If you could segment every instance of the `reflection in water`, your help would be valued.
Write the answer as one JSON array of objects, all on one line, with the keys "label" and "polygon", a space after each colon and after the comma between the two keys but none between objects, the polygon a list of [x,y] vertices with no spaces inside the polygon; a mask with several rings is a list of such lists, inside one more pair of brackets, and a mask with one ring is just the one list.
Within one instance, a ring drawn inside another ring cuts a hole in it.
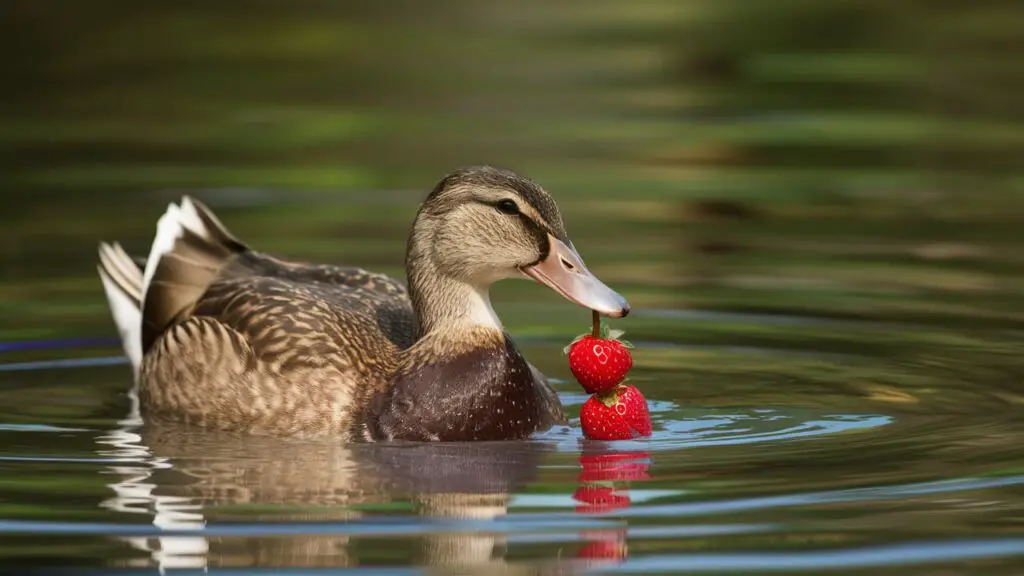
[{"label": "reflection in water", "polygon": [[[122,534],[118,538],[147,556],[118,562],[123,566],[202,569],[243,566],[353,566],[384,562],[491,573],[517,565],[504,559],[507,531],[488,523],[507,515],[513,494],[534,480],[543,456],[554,449],[577,454],[579,467],[571,509],[583,516],[631,518],[658,510],[658,505],[629,510],[634,502],[680,492],[636,489],[636,484],[650,481],[651,450],[759,443],[890,425],[887,417],[868,415],[817,414],[813,411],[762,409],[742,411],[691,410],[669,403],[653,402],[659,433],[648,442],[600,443],[557,432],[539,442],[468,444],[385,444],[349,445],[333,442],[252,437],[141,422],[133,394],[130,413],[116,429],[98,438],[100,456],[118,461],[106,470],[118,480],[109,484],[115,495],[100,505],[114,512],[145,516],[159,530],[152,534]],[[553,554],[529,570],[563,573],[622,563],[629,558],[627,539],[643,533],[613,522],[608,528],[588,526],[576,533],[580,543],[575,553]],[[377,556],[364,543],[374,536],[415,536],[421,541],[411,549],[386,549]],[[742,533],[762,526],[680,526],[694,535],[724,530]],[[451,520],[485,521],[484,526],[452,527]],[[409,515],[429,519],[426,524],[410,519]]]},{"label": "reflection in water", "polygon": [[[650,457],[646,451],[622,451],[609,449],[606,443],[581,439],[579,484],[572,497],[580,503],[575,510],[580,513],[605,513],[628,508],[631,502],[628,489],[631,482],[649,480]],[[627,529],[621,529],[584,532],[581,537],[589,543],[577,552],[577,557],[586,560],[588,565],[619,563],[628,558]]]},{"label": "reflection in water", "polygon": [[[659,409],[655,436],[647,442],[600,443],[581,440],[571,431],[556,432],[536,443],[479,445],[380,445],[358,446],[262,439],[146,426],[131,416],[97,440],[86,424],[42,429],[8,423],[4,444],[21,451],[0,455],[0,465],[23,470],[68,470],[77,487],[100,471],[108,489],[82,491],[86,498],[52,505],[52,497],[74,487],[36,489],[30,476],[1,494],[5,502],[43,502],[57,510],[52,521],[33,521],[29,514],[0,519],[0,535],[31,534],[59,538],[53,548],[86,541],[97,548],[87,562],[109,566],[213,569],[243,566],[428,566],[441,571],[563,573],[592,568],[675,572],[681,564],[693,571],[824,569],[839,563],[877,566],[901,553],[928,574],[929,557],[968,561],[977,555],[1006,556],[1016,566],[1024,552],[1019,542],[1004,539],[1018,533],[1023,479],[1012,440],[1021,434],[1020,418],[917,418],[904,414],[870,430],[862,426],[878,417],[792,409],[696,409],[665,402]],[[52,444],[56,433],[70,440],[54,453],[22,447]],[[71,521],[63,515],[88,509],[95,522]],[[710,431],[717,440],[753,438],[750,442],[707,442]],[[801,435],[805,422],[815,422],[816,435]]]},{"label": "reflection in water", "polygon": [[[346,522],[360,519],[366,510],[411,510],[415,515],[443,519],[492,520],[506,514],[511,492],[531,481],[548,446],[537,442],[424,445],[349,445],[333,442],[309,442],[236,436],[171,427],[143,425],[135,418],[123,420],[119,429],[100,437],[101,455],[122,460],[108,469],[118,480],[108,485],[116,494],[101,506],[119,512],[152,516],[153,525],[165,530],[202,530],[209,522],[246,520],[252,522]],[[347,566],[356,563],[349,551],[349,536],[326,532],[296,537],[211,538],[202,536],[125,537],[126,543],[149,554],[152,561],[162,569],[252,565],[267,566]],[[433,533],[428,529],[415,563],[423,566],[466,567],[504,566],[505,560],[493,557],[502,537],[493,533],[438,529]],[[389,534],[402,533],[400,528],[388,527]],[[388,524],[383,517],[374,520]]]},{"label": "reflection in water", "polygon": [[[110,466],[109,473],[121,479],[108,485],[116,495],[100,503],[101,507],[122,513],[152,515],[154,525],[165,530],[203,529],[205,522],[201,505],[192,502],[190,498],[155,494],[158,485],[152,480],[155,471],[173,468],[168,458],[156,455],[146,446],[140,433],[143,423],[139,411],[137,392],[134,387],[129,391],[130,409],[129,416],[118,422],[118,428],[98,438],[96,442],[110,447],[97,449],[97,454],[103,457],[120,459],[122,463]],[[153,562],[161,569],[207,568],[208,539],[201,537],[169,536],[153,538],[125,537],[125,541],[135,548],[148,553]],[[143,567],[148,564],[142,559]]]}]

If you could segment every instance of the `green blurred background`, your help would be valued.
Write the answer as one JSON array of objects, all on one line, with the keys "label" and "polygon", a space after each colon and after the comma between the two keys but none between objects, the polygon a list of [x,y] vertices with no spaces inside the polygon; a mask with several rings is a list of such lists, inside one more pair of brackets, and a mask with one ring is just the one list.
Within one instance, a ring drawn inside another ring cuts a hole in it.
[{"label": "green blurred background", "polygon": [[[489,163],[510,167],[543,182],[562,204],[571,233],[592,266],[643,305],[760,309],[818,314],[958,316],[984,305],[992,322],[1019,321],[1019,229],[1024,142],[1019,2],[748,0],[504,2],[487,1],[77,2],[11,0],[0,23],[6,88],[1,92],[0,175],[5,208],[0,212],[0,337],[11,338],[94,331],[107,313],[93,267],[95,242],[115,238],[144,254],[163,204],[188,190],[220,210],[228,224],[258,247],[303,257],[370,266],[400,274],[404,238],[418,199],[447,171],[464,164]],[[531,286],[514,286],[504,292],[554,303]]]}]

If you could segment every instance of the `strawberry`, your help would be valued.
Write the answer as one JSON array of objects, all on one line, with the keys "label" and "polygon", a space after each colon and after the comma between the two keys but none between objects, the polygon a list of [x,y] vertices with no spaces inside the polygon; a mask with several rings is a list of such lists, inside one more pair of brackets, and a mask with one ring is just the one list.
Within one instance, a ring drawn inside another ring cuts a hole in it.
[{"label": "strawberry", "polygon": [[626,412],[624,417],[631,428],[640,436],[651,436],[653,429],[649,409],[646,399],[639,390],[634,386],[628,385],[619,387],[619,402],[626,406]]},{"label": "strawberry", "polygon": [[629,350],[633,347],[629,342],[618,339],[624,332],[617,330],[611,330],[600,320],[600,316],[594,311],[593,316],[593,328],[591,333],[578,336],[562,351],[569,356],[570,370],[586,392],[591,394],[605,392],[612,389],[623,381],[634,363]]},{"label": "strawberry", "polygon": [[649,436],[652,432],[649,410],[645,399],[636,387],[621,385],[603,394],[596,394],[590,397],[583,406],[580,414],[581,426],[586,437],[598,440],[614,440],[629,439],[635,436]]}]

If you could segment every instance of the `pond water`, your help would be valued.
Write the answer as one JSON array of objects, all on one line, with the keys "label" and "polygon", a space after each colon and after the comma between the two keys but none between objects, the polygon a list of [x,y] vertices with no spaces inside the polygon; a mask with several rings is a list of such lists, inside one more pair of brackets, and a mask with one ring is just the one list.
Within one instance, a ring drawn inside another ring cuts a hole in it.
[{"label": "pond water", "polygon": [[[521,13],[494,2],[392,3],[302,1],[291,3],[140,5],[110,2],[107,9],[22,3],[5,20],[6,53],[33,54],[10,68],[19,88],[3,94],[5,208],[0,215],[0,571],[122,574],[193,570],[224,574],[622,573],[653,574],[1018,574],[1024,571],[1024,256],[1019,133],[997,80],[1020,69],[966,50],[940,62],[977,90],[947,95],[940,78],[919,93],[940,45],[933,40],[892,57],[899,24],[925,17],[868,1],[867,17],[799,0],[773,1],[774,11],[740,8],[753,3],[592,3],[559,10],[534,1]],[[244,437],[142,423],[135,413],[128,372],[93,268],[98,240],[122,240],[132,252],[145,252],[165,203],[186,191],[206,201],[237,234],[262,250],[401,274],[405,238],[418,202],[447,169],[484,161],[507,165],[541,181],[558,201],[575,244],[592,270],[629,299],[635,313],[614,322],[637,347],[631,379],[650,400],[655,434],[646,440],[605,443],[583,440],[576,417],[585,397],[572,380],[560,348],[589,326],[589,315],[539,286],[507,281],[493,290],[495,308],[529,359],[554,380],[574,420],[526,442],[467,445],[364,445]],[[935,7],[944,36],[1010,33],[1016,17],[993,9],[966,19]],[[848,26],[846,35],[809,34],[838,19]]]},{"label": "pond water", "polygon": [[[522,444],[350,446],[328,441],[272,440],[148,426],[132,416],[129,372],[101,317],[90,339],[9,341],[0,357],[4,401],[0,416],[0,559],[14,566],[104,567],[124,572],[179,568],[239,573],[275,567],[320,568],[336,573],[419,573],[423,569],[489,574],[507,569],[531,573],[568,573],[591,568],[639,573],[794,572],[1011,574],[1024,567],[1024,459],[1018,443],[1024,430],[1016,369],[1022,334],[979,311],[975,323],[962,313],[888,321],[637,306],[637,316],[618,322],[629,330],[637,347],[633,380],[650,399],[655,431],[651,439],[606,443],[582,440],[576,420]],[[570,379],[560,348],[587,315],[543,292],[523,287],[496,302],[531,359],[556,379],[564,401],[575,416],[585,397]],[[643,278],[630,284],[643,301]],[[583,253],[597,251],[580,240]]]}]

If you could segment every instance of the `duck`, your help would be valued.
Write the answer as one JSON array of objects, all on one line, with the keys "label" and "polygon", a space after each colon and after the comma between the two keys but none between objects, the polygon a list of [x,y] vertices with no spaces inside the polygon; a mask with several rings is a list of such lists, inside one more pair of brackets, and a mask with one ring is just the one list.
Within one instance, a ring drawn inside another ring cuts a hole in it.
[{"label": "duck", "polygon": [[258,251],[233,234],[205,204],[185,194],[158,219],[154,238],[147,257],[133,257],[117,242],[99,242],[97,268],[111,315],[132,370],[140,416],[145,420],[247,434],[294,437],[334,437],[346,442],[459,442],[521,440],[567,422],[564,407],[547,377],[525,358],[503,326],[490,301],[490,286],[504,279],[528,279],[542,284],[572,303],[608,317],[621,318],[630,312],[628,301],[591,272],[570,239],[556,202],[540,184],[509,170],[485,165],[460,168],[445,175],[419,205],[406,243],[405,280],[356,267],[306,262]]}]

